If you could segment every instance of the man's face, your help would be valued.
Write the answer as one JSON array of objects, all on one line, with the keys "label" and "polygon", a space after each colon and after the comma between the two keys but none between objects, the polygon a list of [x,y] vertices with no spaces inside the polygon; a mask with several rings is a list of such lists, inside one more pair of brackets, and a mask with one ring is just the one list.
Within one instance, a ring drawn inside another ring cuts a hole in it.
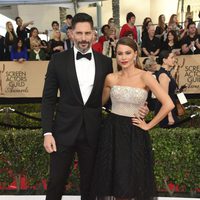
[{"label": "man's face", "polygon": [[55,30],[59,30],[59,25],[56,23],[55,22],[52,26],[52,29]]},{"label": "man's face", "polygon": [[73,39],[72,36],[72,29],[68,29],[66,33],[68,39],[71,39],[69,40]]},{"label": "man's face", "polygon": [[38,35],[38,30],[36,29],[34,29],[32,33],[33,38],[34,37],[37,37]]},{"label": "man's face", "polygon": [[104,35],[107,36],[109,35],[109,30],[110,30],[109,26],[105,26],[104,29]]},{"label": "man's face", "polygon": [[67,25],[70,26],[71,26],[72,22],[72,19],[68,18],[66,20]]},{"label": "man's face", "polygon": [[78,22],[75,26],[73,30],[72,31],[72,35],[75,47],[81,52],[84,53],[88,51],[92,44],[94,35],[93,37],[94,32],[89,22]]},{"label": "man's face", "polygon": [[196,28],[195,24],[191,24],[189,27],[189,34],[195,34],[196,32]]},{"label": "man's face", "polygon": [[131,25],[134,25],[135,23],[135,17],[131,17],[130,21]]},{"label": "man's face", "polygon": [[148,29],[148,34],[151,38],[152,35],[152,38],[155,34],[155,30],[153,26],[151,25]]},{"label": "man's face", "polygon": [[23,22],[21,18],[18,18],[16,22],[17,25],[20,26],[21,26]]}]

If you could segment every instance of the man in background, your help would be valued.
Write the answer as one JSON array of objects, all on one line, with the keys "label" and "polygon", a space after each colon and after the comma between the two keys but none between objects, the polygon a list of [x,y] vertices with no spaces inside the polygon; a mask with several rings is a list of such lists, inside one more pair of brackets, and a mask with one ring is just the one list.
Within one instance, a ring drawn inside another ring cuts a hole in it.
[{"label": "man in background", "polygon": [[65,23],[60,30],[61,32],[66,33],[69,26],[70,28],[72,24],[72,17],[73,19],[72,15],[66,15],[66,18],[64,22]]}]

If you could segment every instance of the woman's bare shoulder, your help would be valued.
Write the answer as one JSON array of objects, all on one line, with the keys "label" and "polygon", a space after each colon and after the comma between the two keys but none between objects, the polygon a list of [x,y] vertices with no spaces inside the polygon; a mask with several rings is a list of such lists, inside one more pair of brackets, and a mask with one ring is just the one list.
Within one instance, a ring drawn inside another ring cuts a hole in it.
[{"label": "woman's bare shoulder", "polygon": [[143,80],[149,77],[150,76],[152,76],[152,73],[148,71],[143,70],[139,70],[139,74],[142,80]]},{"label": "woman's bare shoulder", "polygon": [[111,79],[117,79],[119,77],[120,73],[121,72],[115,72],[108,74],[106,78]]},{"label": "woman's bare shoulder", "polygon": [[154,77],[153,76],[152,72],[147,71],[143,71],[141,74],[141,77],[142,81],[146,84],[144,85],[149,85],[151,83],[156,84],[157,82],[156,78]]},{"label": "woman's bare shoulder", "polygon": [[106,77],[106,82],[109,83],[110,86],[114,85],[117,81],[119,76],[120,72],[115,72],[108,74]]}]

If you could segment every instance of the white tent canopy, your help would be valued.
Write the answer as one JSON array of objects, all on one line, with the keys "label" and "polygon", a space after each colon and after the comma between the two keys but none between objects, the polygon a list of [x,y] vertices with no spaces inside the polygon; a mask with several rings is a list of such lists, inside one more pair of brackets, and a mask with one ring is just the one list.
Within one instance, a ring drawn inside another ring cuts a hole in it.
[{"label": "white tent canopy", "polygon": [[81,3],[94,3],[99,1],[95,0],[97,1],[91,0],[1,0],[0,3],[0,5],[24,5],[31,4],[29,5],[38,4],[73,4],[73,2],[78,3],[78,4]]},{"label": "white tent canopy", "polygon": [[[1,7],[3,8],[8,6],[19,5],[41,5],[48,4],[49,6],[53,6],[64,7],[74,9],[80,7],[87,6],[85,5],[93,4],[98,2],[107,1],[105,0],[67,0],[0,0],[0,9]],[[16,28],[16,26],[15,21],[5,16],[0,13],[0,35],[5,35],[6,31],[5,24],[7,21],[11,21],[13,23],[14,27],[15,30]]]}]

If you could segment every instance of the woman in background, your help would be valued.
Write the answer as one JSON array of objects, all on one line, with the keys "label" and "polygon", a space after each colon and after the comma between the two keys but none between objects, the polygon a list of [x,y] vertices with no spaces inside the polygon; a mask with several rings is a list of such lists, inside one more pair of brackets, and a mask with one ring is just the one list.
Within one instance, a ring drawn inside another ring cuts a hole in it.
[{"label": "woman in background", "polygon": [[152,21],[147,20],[147,21],[144,25],[142,32],[142,36],[141,39],[142,41],[146,39],[148,36],[148,31],[149,27],[153,25]]},{"label": "woman in background", "polygon": [[[146,71],[150,72],[155,79],[156,79],[156,74],[159,69],[159,66],[155,60],[155,57],[148,57],[144,59],[142,63],[143,65],[143,69]],[[155,107],[156,99],[155,95],[150,91],[148,93],[147,103],[148,101],[148,106],[149,110],[154,111],[155,111]]]},{"label": "woman in background", "polygon": [[148,22],[152,22],[152,19],[150,17],[146,17],[145,19],[144,17],[142,28],[142,32],[145,31],[146,27],[146,25]]},{"label": "woman in background", "polygon": [[[175,65],[175,54],[167,50],[163,50],[159,55],[158,60],[157,58],[157,63],[161,65],[160,70],[156,73],[156,77],[161,86],[164,90],[166,92],[167,92],[174,104],[175,106],[176,104],[176,93],[177,85],[175,79],[171,76],[170,71]],[[170,112],[169,112],[167,116],[159,123],[160,127],[164,128],[170,125],[172,125],[176,123],[178,120],[176,107]],[[161,103],[157,101],[156,103],[155,110],[155,114],[157,115],[161,108]]]},{"label": "woman in background", "polygon": [[11,60],[13,61],[17,61],[21,63],[22,62],[26,60],[28,60],[27,48],[24,45],[24,44],[23,40],[19,39],[17,39],[15,44],[13,46],[11,50]]},{"label": "woman in background", "polygon": [[162,14],[161,14],[158,19],[158,27],[157,25],[155,33],[156,37],[161,38],[163,36],[167,29],[167,25],[165,23],[165,16]]},{"label": "woman in background", "polygon": [[61,39],[61,32],[58,30],[56,30],[53,34],[53,40],[52,38],[49,42],[50,50],[50,55],[52,55],[52,54],[64,51],[64,43]]},{"label": "woman in background", "polygon": [[180,51],[181,49],[180,44],[178,40],[178,37],[175,31],[173,30],[169,31],[167,34],[167,38],[165,42],[163,42],[163,44],[161,48],[161,50],[167,50],[171,52],[175,53],[175,55],[180,55]]},{"label": "woman in background", "polygon": [[46,55],[44,50],[42,49],[41,48],[41,42],[36,40],[37,41],[33,41],[32,44],[32,48],[33,48],[30,52],[29,56],[29,60],[32,61],[46,60]]},{"label": "woman in background", "polygon": [[110,27],[109,31],[108,36],[109,39],[106,41],[104,41],[103,45],[103,49],[102,54],[103,54],[109,57],[114,58],[116,57],[115,52],[116,43],[117,43],[116,31],[115,29],[111,29]]},{"label": "woman in background", "polygon": [[29,38],[27,38],[26,43],[27,51],[30,52],[33,47],[32,48],[34,41],[41,41],[40,37],[38,36],[39,32],[37,28],[36,27],[32,27],[30,30]]},{"label": "woman in background", "polygon": [[119,33],[120,33],[119,29],[115,23],[114,18],[109,18],[108,23],[108,24],[111,30],[112,28],[114,30],[116,34],[116,38],[119,39]]},{"label": "woman in background", "polygon": [[14,30],[13,24],[9,21],[7,22],[6,23],[6,29],[7,31],[5,37],[5,46],[6,50],[5,54],[6,60],[10,61],[8,60],[10,60],[10,56],[12,47],[15,43],[17,39],[17,36]]},{"label": "woman in background", "polygon": [[179,38],[180,35],[180,30],[183,28],[179,25],[177,15],[176,14],[172,14],[169,21],[168,26],[170,26],[172,30],[174,30]]}]

